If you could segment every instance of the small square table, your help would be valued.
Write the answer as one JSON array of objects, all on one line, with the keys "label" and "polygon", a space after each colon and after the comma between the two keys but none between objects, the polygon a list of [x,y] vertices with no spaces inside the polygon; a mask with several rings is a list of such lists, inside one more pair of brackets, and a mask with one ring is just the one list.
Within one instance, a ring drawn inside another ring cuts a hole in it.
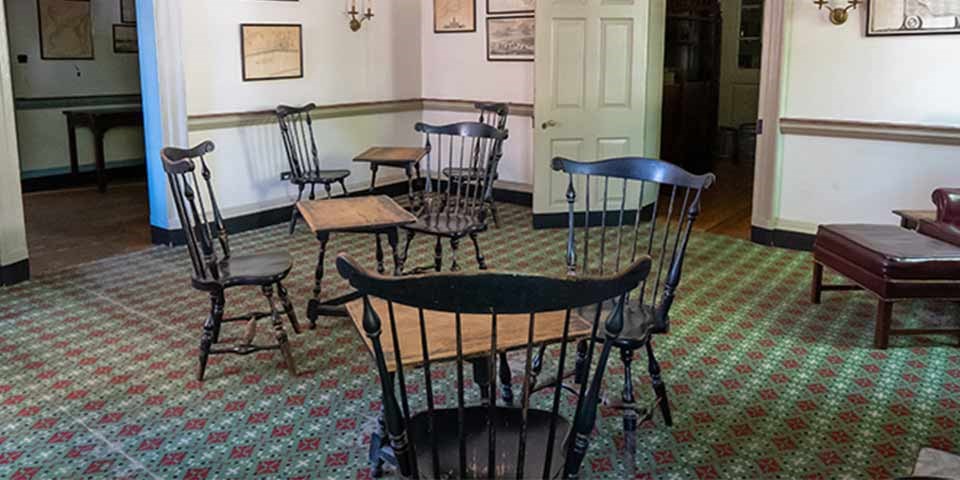
[{"label": "small square table", "polygon": [[320,244],[312,299],[308,302],[307,315],[311,324],[311,328],[315,328],[317,319],[320,315],[347,316],[346,310],[342,305],[358,296],[354,293],[321,302],[322,281],[324,274],[324,261],[328,243],[331,233],[368,233],[377,235],[376,249],[377,271],[384,273],[383,253],[379,238],[380,233],[386,235],[393,252],[395,276],[400,273],[400,261],[398,249],[398,227],[416,222],[415,216],[398,205],[393,199],[383,195],[301,201],[296,204],[299,211],[311,229],[315,233]]},{"label": "small square table", "polygon": [[420,147],[372,147],[356,156],[353,160],[355,162],[370,163],[371,177],[370,191],[374,191],[377,172],[380,167],[403,168],[408,181],[408,197],[413,205],[413,195],[414,189],[413,182],[415,173],[417,180],[421,178],[419,162],[427,153],[427,149]]}]

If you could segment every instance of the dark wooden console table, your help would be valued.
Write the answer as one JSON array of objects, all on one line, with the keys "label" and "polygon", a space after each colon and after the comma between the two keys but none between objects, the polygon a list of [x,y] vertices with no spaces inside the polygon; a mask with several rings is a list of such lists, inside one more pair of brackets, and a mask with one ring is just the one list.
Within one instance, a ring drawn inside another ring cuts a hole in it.
[{"label": "dark wooden console table", "polygon": [[66,110],[62,113],[66,116],[67,124],[71,174],[75,176],[79,174],[79,163],[77,150],[76,129],[82,127],[88,128],[93,132],[95,151],[95,166],[98,190],[102,193],[106,191],[107,184],[104,147],[104,137],[107,131],[114,128],[124,126],[143,126],[143,116],[141,107],[137,106],[123,107],[80,109]]}]

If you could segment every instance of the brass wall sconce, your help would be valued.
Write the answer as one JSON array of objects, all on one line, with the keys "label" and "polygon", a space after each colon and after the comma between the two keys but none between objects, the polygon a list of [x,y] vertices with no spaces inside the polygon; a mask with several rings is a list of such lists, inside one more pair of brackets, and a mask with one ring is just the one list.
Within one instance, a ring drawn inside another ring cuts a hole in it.
[{"label": "brass wall sconce", "polygon": [[829,17],[831,22],[835,25],[842,25],[847,21],[849,10],[857,8],[862,3],[862,0],[848,0],[848,5],[845,7],[833,7],[828,0],[814,0],[814,4],[818,5],[819,9],[827,8],[830,13]]},{"label": "brass wall sconce", "polygon": [[351,18],[349,24],[351,31],[355,32],[359,31],[364,21],[372,19],[374,15],[372,11],[372,0],[366,0],[366,11],[362,8],[358,10],[356,0],[352,0],[350,10],[346,12]]}]

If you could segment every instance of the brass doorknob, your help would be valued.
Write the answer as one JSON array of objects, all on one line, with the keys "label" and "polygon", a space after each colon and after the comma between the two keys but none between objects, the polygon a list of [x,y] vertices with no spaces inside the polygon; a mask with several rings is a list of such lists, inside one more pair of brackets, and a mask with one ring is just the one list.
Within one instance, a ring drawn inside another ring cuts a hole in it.
[{"label": "brass doorknob", "polygon": [[558,126],[560,124],[559,123],[553,120],[549,120],[549,121],[543,123],[542,125],[542,129],[545,130],[549,128]]}]

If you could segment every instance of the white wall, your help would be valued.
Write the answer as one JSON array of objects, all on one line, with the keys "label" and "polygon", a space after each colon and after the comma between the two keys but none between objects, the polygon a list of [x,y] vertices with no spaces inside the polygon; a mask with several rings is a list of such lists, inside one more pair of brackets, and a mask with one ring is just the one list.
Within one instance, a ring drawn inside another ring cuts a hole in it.
[{"label": "white wall", "polygon": [[[94,28],[94,60],[41,60],[37,2],[30,0],[4,1],[9,21],[9,35],[14,91],[16,99],[113,95],[139,95],[139,71],[137,55],[113,53],[112,25],[120,22],[120,2],[116,0],[92,0],[92,13]],[[64,173],[69,163],[65,122],[62,112],[65,107],[37,109],[18,109],[16,114],[21,155],[21,170],[27,176],[41,174]],[[109,132],[106,139],[106,154],[108,162],[143,158],[142,131],[137,128],[121,128]],[[88,130],[83,129],[78,132],[78,151],[81,165],[92,165],[94,156],[92,136]],[[28,63],[20,64],[16,58],[20,54],[28,55]]]},{"label": "white wall", "polygon": [[[477,0],[477,31],[469,33],[449,33],[435,34],[433,28],[433,2],[424,1],[421,14],[422,50],[422,98],[494,101],[532,104],[534,100],[534,62],[487,62],[486,43],[486,1]],[[510,138],[505,145],[504,155],[500,168],[500,180],[529,185],[533,183],[533,132],[531,119],[527,117],[511,117],[508,123]],[[424,122],[438,124],[478,120],[474,113],[425,111]]]},{"label": "white wall", "polygon": [[[421,96],[420,43],[419,31],[420,0],[401,0],[375,2],[375,19],[365,22],[360,32],[350,32],[344,11],[347,1],[333,0],[290,2],[271,2],[256,0],[191,0],[183,2],[183,9],[187,108],[190,116],[209,114],[269,110],[280,104],[333,104],[416,98]],[[217,144],[217,151],[210,159],[218,183],[221,206],[228,217],[291,204],[297,191],[279,177],[288,168],[278,128],[273,122],[260,125],[198,130],[192,127],[189,137],[192,145],[209,138]],[[347,186],[355,190],[369,186],[369,169],[367,164],[352,164],[351,159],[367,147],[378,145],[417,146],[423,142],[413,129],[422,113],[417,111],[314,120],[322,168],[350,168],[353,172]],[[249,82],[241,81],[240,23],[295,23],[303,25],[304,79]],[[384,182],[402,173],[385,169],[378,176]]]},{"label": "white wall", "polygon": [[[956,61],[960,37],[952,35],[934,36],[868,37],[864,35],[865,8],[855,10],[846,26],[833,26],[825,16],[802,0],[787,0],[784,92],[780,116],[794,118],[834,119],[960,126],[960,97],[957,90],[960,66]],[[854,222],[897,223],[891,209],[931,209],[930,194],[937,186],[960,186],[960,148],[927,144],[785,135],[782,141],[780,159],[779,222],[784,229],[811,232],[819,223]]]}]

